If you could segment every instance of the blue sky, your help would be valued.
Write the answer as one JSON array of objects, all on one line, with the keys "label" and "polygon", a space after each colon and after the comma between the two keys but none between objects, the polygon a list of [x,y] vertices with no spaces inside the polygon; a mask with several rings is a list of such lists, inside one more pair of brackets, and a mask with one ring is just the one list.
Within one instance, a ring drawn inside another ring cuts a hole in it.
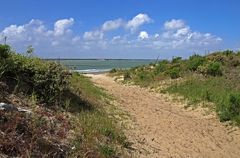
[{"label": "blue sky", "polygon": [[159,54],[161,58],[169,58],[173,56],[181,56],[186,57],[195,52],[203,53],[209,51],[228,49],[240,49],[240,1],[238,0],[138,0],[64,0],[43,0],[39,1],[27,0],[16,1],[13,0],[1,1],[0,20],[0,42],[3,42],[2,37],[7,36],[8,38],[7,42],[13,46],[17,51],[24,52],[27,46],[31,45],[35,48],[35,52],[38,56],[46,58],[52,57],[71,58],[156,58]]}]

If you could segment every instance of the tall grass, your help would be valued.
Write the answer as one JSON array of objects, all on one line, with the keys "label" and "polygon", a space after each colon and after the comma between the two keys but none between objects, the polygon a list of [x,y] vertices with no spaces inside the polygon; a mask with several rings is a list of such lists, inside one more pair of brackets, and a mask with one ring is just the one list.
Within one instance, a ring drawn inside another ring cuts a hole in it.
[{"label": "tall grass", "polygon": [[[112,106],[108,105],[110,100],[112,99],[104,90],[94,85],[89,79],[89,78],[84,76],[77,73],[73,73],[70,82],[71,87],[72,85],[72,90],[79,94],[83,100],[85,100],[93,107],[89,109],[82,110],[73,117],[73,125],[76,131],[79,131],[79,134],[76,135],[73,143],[76,148],[74,150],[70,156],[75,157],[78,155],[83,155],[88,153],[97,157],[113,157],[117,155],[122,154],[122,148],[128,147],[128,143],[126,138],[121,128],[117,126],[117,124],[114,119],[108,115],[110,114],[106,112],[104,106]],[[76,108],[77,105],[72,105]]]},{"label": "tall grass", "polygon": [[164,90],[166,92],[179,94],[183,96],[189,100],[191,104],[196,104],[203,101],[211,102],[215,104],[216,105],[215,109],[220,118],[221,121],[227,121],[231,120],[236,123],[240,125],[240,111],[239,113],[240,107],[240,94],[239,90],[235,88],[233,82],[223,77],[213,77],[205,78],[201,77],[195,78],[197,77],[189,79],[184,82],[175,84],[171,86]]}]

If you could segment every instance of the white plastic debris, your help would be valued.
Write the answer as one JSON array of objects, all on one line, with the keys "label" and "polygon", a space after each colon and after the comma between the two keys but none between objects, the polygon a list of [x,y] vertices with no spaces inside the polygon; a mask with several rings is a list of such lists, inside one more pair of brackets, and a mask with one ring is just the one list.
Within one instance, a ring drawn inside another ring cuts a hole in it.
[{"label": "white plastic debris", "polygon": [[0,110],[4,110],[9,112],[12,111],[17,111],[26,113],[30,114],[31,112],[31,111],[26,109],[20,108],[18,108],[12,104],[2,103],[1,101],[0,106]]}]

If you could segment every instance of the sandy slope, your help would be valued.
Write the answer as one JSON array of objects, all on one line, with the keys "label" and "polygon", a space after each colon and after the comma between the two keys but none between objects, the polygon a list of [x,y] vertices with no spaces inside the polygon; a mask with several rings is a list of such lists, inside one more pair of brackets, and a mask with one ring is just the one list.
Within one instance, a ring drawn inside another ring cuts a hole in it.
[{"label": "sandy slope", "polygon": [[238,129],[231,127],[226,127],[214,117],[207,117],[196,111],[185,110],[182,105],[175,104],[168,101],[160,94],[150,92],[146,89],[140,88],[136,86],[126,86],[116,82],[110,77],[103,74],[97,75],[90,75],[95,83],[105,89],[111,94],[115,96],[117,100],[119,108],[128,112],[132,118],[131,125],[126,132],[129,139],[134,143],[133,147],[137,149],[134,153],[134,157],[146,157],[150,158],[159,157],[212,157],[220,158],[221,157],[225,158],[230,157],[240,158],[240,132]]}]

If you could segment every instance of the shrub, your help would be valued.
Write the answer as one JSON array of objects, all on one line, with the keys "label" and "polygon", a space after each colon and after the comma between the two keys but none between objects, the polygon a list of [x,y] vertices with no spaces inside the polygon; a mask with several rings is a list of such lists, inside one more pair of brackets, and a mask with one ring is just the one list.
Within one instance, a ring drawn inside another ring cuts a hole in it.
[{"label": "shrub", "polygon": [[234,51],[230,50],[226,50],[221,53],[226,56],[230,56],[234,54]]},{"label": "shrub", "polygon": [[188,69],[192,71],[196,71],[198,67],[204,64],[205,60],[205,58],[199,55],[196,54],[194,55],[189,58],[188,65]]},{"label": "shrub", "polygon": [[208,64],[207,69],[207,74],[213,76],[221,76],[222,74],[221,63],[219,62],[210,62],[212,63]]},{"label": "shrub", "polygon": [[164,60],[160,62],[159,62],[156,66],[154,70],[154,73],[157,74],[161,73],[167,70],[167,67],[168,61]]},{"label": "shrub", "polygon": [[8,83],[8,85],[12,85],[11,90],[16,93],[21,92],[26,95],[31,96],[33,92],[38,101],[46,103],[49,105],[55,103],[59,103],[59,99],[63,90],[67,87],[68,74],[62,66],[56,63],[44,61],[38,58],[29,57],[13,52],[9,46],[5,45],[0,45],[1,57],[2,57],[0,65],[0,79]]},{"label": "shrub", "polygon": [[125,80],[131,80],[131,76],[129,71],[125,71],[123,77],[125,82]]},{"label": "shrub", "polygon": [[226,121],[231,120],[236,121],[239,125],[240,121],[239,119],[240,115],[240,93],[231,93],[226,101],[224,101],[221,105],[220,103],[220,108],[218,108],[218,112],[220,116],[221,121]]},{"label": "shrub", "polygon": [[153,78],[153,74],[151,72],[147,71],[140,71],[142,72],[138,72],[136,76],[136,81],[137,83],[142,82],[146,82],[146,84],[150,84],[148,83],[151,82]]},{"label": "shrub", "polygon": [[231,95],[230,93],[229,100],[229,104],[228,109],[229,107],[229,111],[233,116],[237,116],[240,115],[240,94],[238,93],[232,93]]},{"label": "shrub", "polygon": [[179,63],[182,59],[182,57],[173,57],[172,62],[173,63]]},{"label": "shrub", "polygon": [[175,79],[180,77],[180,68],[178,67],[172,67],[174,68],[170,68],[167,72],[167,74],[172,78],[170,79]]},{"label": "shrub", "polygon": [[9,56],[10,51],[10,47],[7,45],[0,45],[0,60],[5,59]]},{"label": "shrub", "polygon": [[114,68],[110,70],[110,73],[116,73],[118,71]]}]

